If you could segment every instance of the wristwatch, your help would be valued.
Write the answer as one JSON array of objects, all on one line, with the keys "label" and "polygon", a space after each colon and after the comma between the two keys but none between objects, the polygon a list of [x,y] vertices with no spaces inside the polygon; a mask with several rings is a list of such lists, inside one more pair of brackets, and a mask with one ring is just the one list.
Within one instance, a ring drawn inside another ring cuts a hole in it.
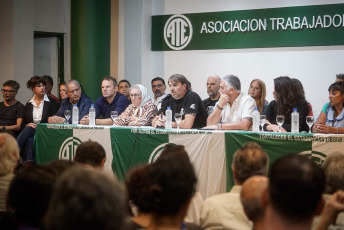
[{"label": "wristwatch", "polygon": [[6,127],[4,126],[2,126],[2,130],[6,130]]}]

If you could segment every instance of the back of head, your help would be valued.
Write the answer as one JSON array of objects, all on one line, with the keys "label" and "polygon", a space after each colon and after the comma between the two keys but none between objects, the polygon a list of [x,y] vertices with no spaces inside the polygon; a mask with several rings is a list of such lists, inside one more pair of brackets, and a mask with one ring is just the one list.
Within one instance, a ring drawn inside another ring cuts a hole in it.
[{"label": "back of head", "polygon": [[54,230],[68,230],[81,229],[86,230],[90,229],[107,230],[119,230],[123,229],[125,216],[124,195],[122,189],[115,179],[101,172],[77,166],[73,167],[65,171],[57,181],[51,199],[48,212],[48,221],[49,229]]},{"label": "back of head", "polygon": [[332,194],[339,190],[344,190],[344,155],[342,154],[335,154],[327,157],[322,167],[324,171],[326,178],[326,182],[325,193],[330,194]]},{"label": "back of head", "polygon": [[7,133],[0,133],[0,174],[6,174],[13,173],[16,166],[18,162],[19,156],[19,150],[17,142],[14,138],[14,137]]},{"label": "back of head", "polygon": [[274,162],[269,173],[269,197],[271,205],[278,215],[287,222],[294,224],[305,221],[312,217],[315,213],[321,199],[325,184],[325,176],[323,170],[310,159],[301,155],[290,154],[281,157]]},{"label": "back of head", "polygon": [[294,90],[293,88],[293,84],[291,78],[287,76],[282,76],[274,79],[274,90],[276,98],[276,107],[275,109],[278,114],[283,115],[286,117],[289,117],[292,111],[294,102],[298,99],[294,98],[295,94],[293,94]]},{"label": "back of head", "polygon": [[171,143],[170,143],[166,145],[165,146],[160,156],[157,160],[158,161],[162,159],[168,159],[172,160],[175,158],[176,154],[178,154],[180,158],[184,158],[183,161],[189,164],[190,162],[190,160],[187,152],[186,151],[184,146],[182,145],[178,145]]},{"label": "back of head", "polygon": [[233,166],[235,170],[235,178],[238,182],[240,184],[244,183],[249,177],[256,175],[261,175],[265,176],[267,174],[268,166],[268,160],[269,162],[268,156],[264,150],[257,144],[253,142],[251,142],[244,145],[243,147],[236,151],[233,157]]},{"label": "back of head", "polygon": [[292,92],[294,95],[295,100],[301,100],[305,101],[306,100],[305,98],[305,94],[303,86],[300,80],[295,78],[292,78],[291,80],[293,87],[294,90]]},{"label": "back of head", "polygon": [[97,142],[89,141],[87,141],[82,143],[77,147],[75,156],[73,161],[94,167],[103,167],[104,159],[106,158],[106,154],[104,148]]},{"label": "back of head", "polygon": [[23,169],[15,176],[11,183],[8,194],[8,210],[14,213],[15,218],[18,225],[26,226],[37,227],[41,225],[42,219],[46,212],[53,188],[54,183],[56,178],[54,174],[48,167],[44,166],[37,165]]},{"label": "back of head", "polygon": [[228,75],[224,77],[223,76],[223,81],[225,81],[227,87],[232,87],[237,91],[241,91],[241,84],[240,80],[237,76],[233,75]]},{"label": "back of head", "polygon": [[241,201],[243,205],[244,211],[250,221],[256,222],[262,220],[264,216],[265,212],[265,210],[261,203],[262,196],[265,189],[267,188],[268,184],[268,178],[264,176],[252,176],[243,183],[241,193]]}]

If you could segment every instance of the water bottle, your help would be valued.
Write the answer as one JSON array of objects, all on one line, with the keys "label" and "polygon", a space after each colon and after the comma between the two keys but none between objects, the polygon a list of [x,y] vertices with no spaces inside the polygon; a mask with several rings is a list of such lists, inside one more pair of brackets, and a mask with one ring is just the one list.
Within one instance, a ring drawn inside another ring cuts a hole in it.
[{"label": "water bottle", "polygon": [[255,132],[259,132],[260,120],[260,112],[259,114],[258,108],[255,108],[253,113],[252,116],[253,120],[252,131]]},{"label": "water bottle", "polygon": [[76,126],[79,122],[79,110],[77,106],[77,105],[76,103],[73,107],[72,116],[72,124],[76,124]]},{"label": "water bottle", "polygon": [[291,126],[291,132],[294,133],[299,133],[299,113],[297,112],[297,108],[293,108],[293,113],[291,115],[291,121],[292,119],[291,123],[292,121]]},{"label": "water bottle", "polygon": [[94,104],[91,104],[91,106],[89,110],[89,125],[91,126],[95,126],[95,111]]},{"label": "water bottle", "polygon": [[166,117],[165,129],[172,129],[172,111],[170,107],[167,107],[167,109],[165,113]]}]

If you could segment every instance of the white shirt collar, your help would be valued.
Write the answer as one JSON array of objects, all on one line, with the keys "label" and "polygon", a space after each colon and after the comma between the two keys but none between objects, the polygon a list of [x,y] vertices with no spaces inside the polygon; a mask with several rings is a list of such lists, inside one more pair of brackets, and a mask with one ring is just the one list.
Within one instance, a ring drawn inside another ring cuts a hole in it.
[{"label": "white shirt collar", "polygon": [[[33,95],[33,96],[29,102],[32,104],[36,105],[35,99],[35,95]],[[43,100],[49,102],[50,102],[50,101],[47,95],[45,93],[44,96]]]}]

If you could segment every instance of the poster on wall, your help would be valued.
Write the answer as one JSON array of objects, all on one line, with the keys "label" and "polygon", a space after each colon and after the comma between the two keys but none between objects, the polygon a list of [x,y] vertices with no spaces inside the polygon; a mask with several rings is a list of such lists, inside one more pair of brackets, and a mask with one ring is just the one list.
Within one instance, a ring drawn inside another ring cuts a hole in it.
[{"label": "poster on wall", "polygon": [[152,28],[151,51],[157,51],[203,50],[214,49],[258,48],[273,47],[290,47],[344,45],[344,4],[329,4],[322,5],[276,8],[248,10],[217,12],[165,15],[152,16]]}]

